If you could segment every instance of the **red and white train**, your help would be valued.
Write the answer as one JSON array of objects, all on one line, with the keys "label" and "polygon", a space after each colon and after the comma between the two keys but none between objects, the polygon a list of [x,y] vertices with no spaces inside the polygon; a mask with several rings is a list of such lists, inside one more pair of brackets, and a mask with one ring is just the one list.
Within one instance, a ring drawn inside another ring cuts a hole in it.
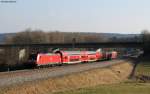
[{"label": "red and white train", "polygon": [[75,63],[88,62],[92,62],[100,60],[109,59],[113,59],[117,58],[117,52],[115,51],[107,52],[103,52],[99,49],[96,51],[63,51],[57,50],[53,52],[55,53],[40,53],[37,55],[36,64],[38,66],[46,65],[61,64],[59,65],[64,64],[71,64]]}]

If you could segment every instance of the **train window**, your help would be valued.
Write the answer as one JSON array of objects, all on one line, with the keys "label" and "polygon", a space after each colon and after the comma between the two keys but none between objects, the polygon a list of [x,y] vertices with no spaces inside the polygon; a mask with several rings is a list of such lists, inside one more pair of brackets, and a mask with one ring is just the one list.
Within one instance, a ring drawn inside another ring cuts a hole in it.
[{"label": "train window", "polygon": [[64,59],[67,59],[67,56],[65,56]]},{"label": "train window", "polygon": [[86,58],[88,56],[81,56],[81,58]]}]

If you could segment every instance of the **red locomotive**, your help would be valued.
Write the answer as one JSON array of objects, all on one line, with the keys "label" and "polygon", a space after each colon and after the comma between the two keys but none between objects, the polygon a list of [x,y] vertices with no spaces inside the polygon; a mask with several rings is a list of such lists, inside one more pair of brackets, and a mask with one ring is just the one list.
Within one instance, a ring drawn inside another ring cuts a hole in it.
[{"label": "red locomotive", "polygon": [[38,66],[44,65],[59,64],[71,64],[75,63],[88,62],[92,62],[105,59],[113,59],[117,58],[117,53],[116,51],[108,52],[102,52],[100,49],[96,51],[63,51],[57,50],[53,52],[55,53],[48,53],[44,54],[40,53],[37,55],[36,64]]}]

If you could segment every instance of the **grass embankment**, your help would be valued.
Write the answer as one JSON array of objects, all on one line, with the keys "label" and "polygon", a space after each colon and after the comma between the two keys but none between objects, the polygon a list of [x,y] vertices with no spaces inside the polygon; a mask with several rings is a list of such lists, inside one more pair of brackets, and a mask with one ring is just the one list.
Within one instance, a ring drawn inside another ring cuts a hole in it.
[{"label": "grass embankment", "polygon": [[137,66],[135,75],[143,75],[150,76],[150,61],[141,61]]},{"label": "grass embankment", "polygon": [[13,87],[9,88],[3,90],[2,93],[5,92],[5,94],[47,94],[52,93],[59,92],[67,90],[73,90],[81,88],[90,87],[96,86],[102,84],[110,84],[119,83],[125,80],[129,75],[132,70],[132,66],[129,62],[123,63],[125,62],[121,63],[122,64],[111,66],[113,67],[99,69],[95,69],[83,72],[77,73],[72,74],[60,77],[55,78],[51,78],[44,80],[37,81],[31,82],[25,83],[27,84],[17,85]]},{"label": "grass embankment", "polygon": [[135,75],[136,81],[141,82],[145,82],[143,83],[150,82],[150,59],[148,58],[142,58],[139,62],[139,63],[136,68],[135,73]]},{"label": "grass embankment", "polygon": [[62,92],[54,93],[57,94],[150,94],[150,84],[138,83],[123,83],[119,84],[105,85],[101,85],[89,88],[85,88],[74,90]]},{"label": "grass embankment", "polygon": [[[59,92],[54,94],[150,94],[150,83],[146,83],[147,81],[142,81],[140,80],[144,80],[140,78],[135,81],[133,81],[129,80],[129,81],[117,84],[105,85],[99,85],[94,87],[84,88],[79,89],[75,90],[68,91],[64,92]],[[150,77],[150,60],[144,60],[144,57],[137,66],[135,72],[135,76],[138,77],[143,77],[140,75],[143,75],[149,77]],[[146,82],[144,83],[142,82]]]}]

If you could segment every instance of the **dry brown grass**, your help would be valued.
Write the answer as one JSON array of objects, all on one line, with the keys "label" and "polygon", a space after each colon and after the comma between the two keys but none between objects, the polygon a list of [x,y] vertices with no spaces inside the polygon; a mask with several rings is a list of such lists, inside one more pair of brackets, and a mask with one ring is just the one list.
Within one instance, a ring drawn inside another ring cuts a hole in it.
[{"label": "dry brown grass", "polygon": [[129,63],[121,63],[123,64],[115,65],[109,68],[95,69],[79,73],[76,73],[60,77],[55,78],[51,78],[44,80],[36,81],[32,82],[28,82],[24,84],[20,85],[17,85],[11,88],[9,88],[6,90],[4,90],[4,94],[47,94],[60,91],[75,89],[80,88],[86,87],[93,86],[101,84],[107,84],[118,83],[124,80],[128,77],[132,70],[132,65]]}]

